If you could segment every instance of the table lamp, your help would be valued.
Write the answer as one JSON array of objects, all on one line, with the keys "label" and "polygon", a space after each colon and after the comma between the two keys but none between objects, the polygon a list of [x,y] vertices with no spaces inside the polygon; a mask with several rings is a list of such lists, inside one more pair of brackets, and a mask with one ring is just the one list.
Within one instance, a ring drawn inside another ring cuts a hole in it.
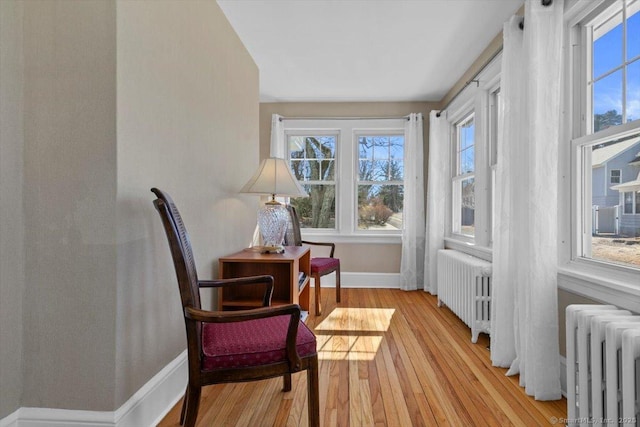
[{"label": "table lamp", "polygon": [[260,194],[266,194],[271,195],[271,199],[258,211],[258,224],[264,245],[260,250],[265,253],[284,253],[283,241],[289,218],[289,213],[284,205],[274,199],[278,196],[303,197],[308,196],[291,172],[288,164],[284,159],[272,157],[262,160],[256,172],[240,191],[241,193]]}]

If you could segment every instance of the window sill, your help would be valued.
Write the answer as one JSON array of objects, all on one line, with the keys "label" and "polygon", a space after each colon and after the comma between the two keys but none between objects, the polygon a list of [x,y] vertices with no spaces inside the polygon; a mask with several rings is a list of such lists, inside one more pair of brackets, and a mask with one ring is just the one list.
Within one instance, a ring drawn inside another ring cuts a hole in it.
[{"label": "window sill", "polygon": [[465,241],[458,239],[448,237],[444,239],[445,243],[445,248],[457,250],[487,261],[492,262],[492,249],[487,247],[479,246],[474,243],[469,241]]},{"label": "window sill", "polygon": [[599,301],[640,313],[640,273],[627,268],[607,265],[587,260],[578,259],[570,262],[564,267],[560,268],[558,272],[558,288]]},{"label": "window sill", "polygon": [[303,232],[303,240],[318,242],[329,242],[339,244],[402,244],[402,239],[401,235],[370,234],[371,235],[353,234],[349,235],[343,234],[312,233],[306,232],[308,233]]}]

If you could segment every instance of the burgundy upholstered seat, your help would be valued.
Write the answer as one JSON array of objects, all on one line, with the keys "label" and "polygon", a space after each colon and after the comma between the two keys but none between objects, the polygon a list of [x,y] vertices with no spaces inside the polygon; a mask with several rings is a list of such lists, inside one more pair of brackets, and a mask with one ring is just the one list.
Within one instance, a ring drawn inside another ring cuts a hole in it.
[{"label": "burgundy upholstered seat", "polygon": [[311,273],[314,274],[324,275],[334,271],[341,265],[339,259],[326,257],[316,257],[311,259]]},{"label": "burgundy upholstered seat", "polygon": [[312,257],[310,261],[310,270],[311,275],[314,280],[315,304],[315,315],[321,315],[321,309],[320,299],[321,276],[336,272],[336,277],[335,285],[336,289],[336,301],[340,303],[340,283],[341,279],[340,270],[340,259],[334,258],[335,244],[328,242],[314,242],[301,239],[300,222],[295,206],[289,205],[287,207],[290,215],[290,219],[288,229],[285,238],[285,244],[293,246],[309,245],[312,246],[322,246],[330,248],[328,257]]},{"label": "burgundy upholstered seat", "polygon": [[[286,332],[289,325],[290,316],[281,315],[273,317],[242,322],[222,323],[203,323],[202,342],[204,357],[202,362],[204,370],[229,369],[264,365],[286,361]],[[297,352],[301,358],[316,353],[316,340],[314,335],[304,323],[299,322],[296,344]]]}]

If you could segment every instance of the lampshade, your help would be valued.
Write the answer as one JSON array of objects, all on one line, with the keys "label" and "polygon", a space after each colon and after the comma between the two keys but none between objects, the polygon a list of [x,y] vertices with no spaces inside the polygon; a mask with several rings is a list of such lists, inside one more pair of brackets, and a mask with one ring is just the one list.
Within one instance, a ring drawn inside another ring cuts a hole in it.
[{"label": "lampshade", "polygon": [[277,195],[283,196],[300,197],[308,196],[293,175],[287,163],[284,159],[271,157],[263,160],[260,164],[256,172],[240,191],[241,193],[264,194],[271,194],[273,199]]},{"label": "lampshade", "polygon": [[281,204],[275,200],[275,195],[297,197],[307,197],[306,193],[292,174],[288,164],[281,158],[267,158],[262,161],[257,171],[241,189],[240,193],[263,194],[271,194],[271,199],[258,211],[258,224],[264,243],[263,252],[274,253],[280,253],[284,251],[282,244],[289,219],[288,210]]}]

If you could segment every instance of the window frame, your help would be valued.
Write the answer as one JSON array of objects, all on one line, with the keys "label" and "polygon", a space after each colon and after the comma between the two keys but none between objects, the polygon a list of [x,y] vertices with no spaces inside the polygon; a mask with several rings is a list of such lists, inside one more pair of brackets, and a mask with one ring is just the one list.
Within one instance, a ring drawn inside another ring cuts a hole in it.
[{"label": "window frame", "polygon": [[[593,46],[593,28],[598,27],[604,27],[609,29],[617,27],[616,22],[612,22],[616,15],[620,14],[623,24],[621,62],[597,76],[593,76],[593,55],[586,55],[590,60],[583,74],[586,78],[586,82],[588,90],[586,99],[588,103],[585,111],[589,133],[595,133],[594,126],[594,84],[621,71],[621,109],[620,113],[623,125],[628,123],[627,86],[627,75],[630,65],[634,63],[640,64],[640,55],[634,57],[629,59],[627,56],[627,27],[626,23],[628,7],[622,7],[618,11],[618,1],[600,1],[591,11],[589,15],[578,24],[583,26],[584,47],[591,50]],[[630,9],[637,12],[640,8],[640,1],[635,0]]]},{"label": "window frame", "polygon": [[401,243],[402,230],[357,230],[357,223],[358,214],[357,210],[358,146],[357,134],[367,133],[372,134],[383,132],[405,135],[405,119],[396,118],[386,119],[321,118],[315,119],[291,119],[283,118],[285,153],[285,159],[289,161],[288,135],[294,135],[304,133],[308,134],[321,132],[338,134],[338,139],[336,143],[336,169],[335,173],[336,185],[336,210],[335,229],[315,229],[305,228],[301,230],[303,237],[320,242],[349,243],[367,243],[394,244]]},{"label": "window frame", "polygon": [[[574,2],[567,5],[564,17],[565,30],[564,35],[564,45],[572,48],[566,50],[564,69],[564,114],[567,119],[561,130],[561,141],[559,153],[560,176],[559,201],[559,232],[558,236],[559,254],[558,285],[560,289],[636,311],[640,311],[640,288],[636,284],[640,278],[640,271],[634,268],[582,257],[583,232],[591,234],[591,230],[585,230],[585,213],[591,210],[591,198],[590,181],[587,186],[582,176],[587,167],[591,171],[591,159],[581,153],[583,147],[611,139],[616,135],[637,133],[640,129],[640,121],[629,122],[594,133],[587,133],[587,129],[592,130],[591,118],[587,112],[592,110],[591,102],[586,85],[588,65],[586,59],[585,43],[588,43],[586,31],[582,24],[591,20],[603,9],[614,3],[610,0],[605,0],[598,2]],[[584,207],[585,200],[590,202]]]},{"label": "window frame", "polygon": [[358,189],[360,185],[380,185],[384,182],[384,185],[396,185],[405,187],[404,172],[402,181],[360,181],[359,176],[360,147],[359,142],[360,137],[369,137],[386,136],[391,137],[398,136],[402,136],[403,140],[403,157],[402,161],[404,170],[406,136],[404,128],[395,130],[388,129],[382,130],[354,129],[354,134],[353,139],[355,151],[354,157],[355,161],[354,169],[355,175],[355,185],[353,189],[355,193],[354,220],[355,227],[354,234],[358,234],[362,233],[369,234],[380,234],[384,235],[388,234],[395,235],[402,234],[402,229],[394,230],[373,229],[369,230],[359,228]]},{"label": "window frame", "polygon": [[[609,172],[609,185],[614,185],[619,184],[622,182],[621,169],[610,169]],[[614,176],[614,172],[618,172],[617,176]],[[614,182],[614,178],[618,180]]]},{"label": "window frame", "polygon": [[[459,239],[471,242],[475,242],[475,205],[474,208],[474,235],[462,233],[462,188],[464,182],[473,178],[475,187],[476,157],[475,155],[476,147],[476,114],[474,109],[470,109],[458,120],[453,125],[453,140],[451,145],[453,158],[452,167],[453,175],[451,181],[452,191],[451,226],[451,234]],[[474,136],[473,148],[474,152],[474,162],[473,171],[461,172],[461,153],[471,147],[466,147],[462,150],[460,146],[461,140],[460,129],[465,125],[473,120]],[[475,188],[474,186],[474,200],[475,198]]]},{"label": "window frame", "polygon": [[304,187],[306,185],[333,185],[335,188],[335,224],[333,228],[316,228],[313,230],[332,231],[338,230],[339,224],[339,218],[337,214],[339,201],[338,190],[339,173],[340,171],[339,166],[338,151],[340,143],[340,134],[338,131],[331,129],[294,129],[290,130],[285,130],[284,141],[286,148],[286,161],[290,164],[291,160],[291,151],[289,147],[289,137],[335,137],[334,165],[334,179],[331,181],[316,180],[306,181],[298,181]]},{"label": "window frame", "polygon": [[[449,151],[451,176],[447,199],[447,215],[448,221],[446,226],[445,247],[455,249],[491,261],[492,257],[492,251],[494,212],[493,179],[496,163],[490,164],[494,159],[497,163],[497,157],[492,154],[493,147],[490,141],[493,136],[497,137],[498,118],[492,115],[491,100],[491,95],[500,90],[500,77],[502,53],[498,52],[477,76],[471,81],[467,85],[447,107],[447,120],[451,129]],[[453,176],[457,172],[454,148],[455,142],[455,125],[472,112],[474,113],[475,137],[475,237],[454,233],[453,214],[454,195]],[[496,115],[500,108],[494,110]]]}]

